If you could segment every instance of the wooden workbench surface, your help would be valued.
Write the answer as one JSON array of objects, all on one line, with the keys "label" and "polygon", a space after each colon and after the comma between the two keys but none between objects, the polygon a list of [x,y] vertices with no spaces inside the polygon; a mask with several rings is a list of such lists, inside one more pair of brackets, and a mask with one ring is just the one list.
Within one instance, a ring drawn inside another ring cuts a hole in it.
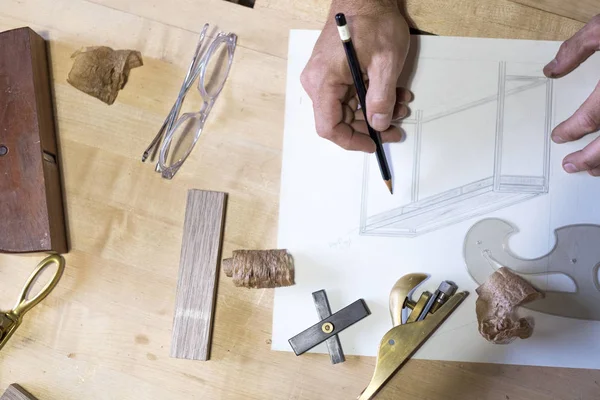
[{"label": "wooden workbench surface", "polygon": [[[30,313],[8,345],[0,353],[0,392],[16,381],[41,400],[118,399],[353,399],[368,384],[374,365],[373,357],[349,357],[347,362],[332,367],[327,355],[296,355],[270,351],[273,292],[266,290],[237,289],[224,275],[220,277],[211,362],[171,359],[169,353],[186,193],[189,187],[229,192],[225,233],[224,256],[239,248],[271,248],[276,246],[288,31],[292,28],[319,29],[325,19],[328,0],[257,0],[254,10],[219,0],[0,0],[0,31],[28,25],[49,40],[56,110],[63,163],[68,221],[72,250],[66,257],[67,271],[55,291]],[[422,361],[412,360],[381,394],[380,399],[598,399],[600,371]],[[231,76],[192,155],[171,182],[160,178],[151,165],[140,163],[140,155],[160,126],[176,96],[200,31],[205,21],[240,35]],[[570,2],[543,1],[540,9],[508,0],[409,0],[408,11],[415,25],[424,31],[445,35],[564,40],[581,27],[582,22],[552,14],[552,3],[561,4],[557,12],[567,16]],[[73,52],[83,46],[101,45],[142,51],[145,65],[132,71],[128,84],[110,107],[70,87],[66,81]],[[11,307],[23,283],[42,256],[1,256],[0,261],[0,309]]]}]

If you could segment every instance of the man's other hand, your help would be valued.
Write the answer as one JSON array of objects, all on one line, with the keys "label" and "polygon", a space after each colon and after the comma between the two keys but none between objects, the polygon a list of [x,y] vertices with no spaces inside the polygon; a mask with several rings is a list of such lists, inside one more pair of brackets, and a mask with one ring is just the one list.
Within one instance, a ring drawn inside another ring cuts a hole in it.
[{"label": "man's other hand", "polygon": [[[589,23],[572,37],[562,44],[555,58],[544,69],[544,74],[551,78],[559,78],[568,74],[576,68],[593,54],[600,49],[600,14],[592,19]],[[571,117],[557,126],[552,133],[552,140],[557,143],[563,143],[577,140],[600,129],[600,82],[589,97]],[[584,148],[565,157],[563,161],[563,167],[566,172],[571,173],[582,171],[586,171],[593,176],[600,176],[600,138],[597,138]]]}]

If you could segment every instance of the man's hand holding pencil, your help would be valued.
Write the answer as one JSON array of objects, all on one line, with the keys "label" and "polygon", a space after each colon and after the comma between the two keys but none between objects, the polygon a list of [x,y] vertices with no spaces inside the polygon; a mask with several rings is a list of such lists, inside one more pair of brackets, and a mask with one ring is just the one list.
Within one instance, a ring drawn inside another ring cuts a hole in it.
[{"label": "man's hand holding pencil", "polygon": [[334,0],[331,7],[332,12],[318,40],[310,60],[302,74],[301,79],[304,88],[312,100],[315,116],[316,129],[319,135],[330,140],[345,149],[372,152],[376,150],[375,142],[369,136],[362,112],[358,108],[355,87],[343,46],[341,45],[334,18],[334,13],[343,12],[348,20],[354,46],[368,86],[366,98],[366,106],[369,122],[374,129],[381,132],[382,142],[398,142],[403,137],[399,128],[390,125],[392,121],[405,117],[410,113],[407,104],[413,96],[408,90],[397,87],[397,81],[402,71],[409,46],[409,30],[395,0]]}]

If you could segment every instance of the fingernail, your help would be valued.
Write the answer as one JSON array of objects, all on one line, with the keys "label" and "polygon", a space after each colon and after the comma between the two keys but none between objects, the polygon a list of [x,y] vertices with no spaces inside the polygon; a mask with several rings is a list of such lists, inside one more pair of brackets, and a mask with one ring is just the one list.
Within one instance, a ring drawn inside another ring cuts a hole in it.
[{"label": "fingernail", "polygon": [[555,75],[554,72],[553,72],[556,67],[558,63],[556,59],[554,59],[548,63],[544,68],[544,70],[548,75],[553,76]]},{"label": "fingernail", "polygon": [[394,123],[399,122],[409,116],[410,112],[409,108],[405,105],[401,105],[397,115],[394,115],[392,120],[391,123]]},{"label": "fingernail", "polygon": [[401,119],[407,117],[409,113],[409,109],[407,106],[403,105],[401,105],[399,113],[399,118]]},{"label": "fingernail", "polygon": [[375,130],[379,131],[383,131],[387,129],[390,125],[391,117],[389,114],[382,114],[378,113],[373,115],[372,120],[372,126]]},{"label": "fingernail", "polygon": [[559,144],[566,143],[564,142],[566,141],[559,136],[555,135],[551,137],[553,138],[552,139],[555,143]]},{"label": "fingernail", "polygon": [[564,170],[568,173],[575,173],[579,171],[577,167],[573,164],[571,163],[567,163],[563,165]]}]

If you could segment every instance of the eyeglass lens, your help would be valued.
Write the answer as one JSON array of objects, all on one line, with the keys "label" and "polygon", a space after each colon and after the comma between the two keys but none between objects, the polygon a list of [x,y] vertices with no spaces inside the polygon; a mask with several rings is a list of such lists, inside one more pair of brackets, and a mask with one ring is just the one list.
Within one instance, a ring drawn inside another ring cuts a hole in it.
[{"label": "eyeglass lens", "polygon": [[180,161],[184,160],[197,140],[198,134],[201,127],[200,115],[196,114],[184,114],[173,128],[173,135],[168,150],[166,161],[166,166],[171,166]]},{"label": "eyeglass lens", "polygon": [[[204,68],[204,73],[201,77],[199,85],[203,85],[205,93],[209,98],[213,98],[218,95],[224,85],[229,72],[231,60],[231,55],[230,40],[225,37],[219,37],[214,43],[209,50],[208,59]],[[209,99],[205,99],[207,102]]]}]

